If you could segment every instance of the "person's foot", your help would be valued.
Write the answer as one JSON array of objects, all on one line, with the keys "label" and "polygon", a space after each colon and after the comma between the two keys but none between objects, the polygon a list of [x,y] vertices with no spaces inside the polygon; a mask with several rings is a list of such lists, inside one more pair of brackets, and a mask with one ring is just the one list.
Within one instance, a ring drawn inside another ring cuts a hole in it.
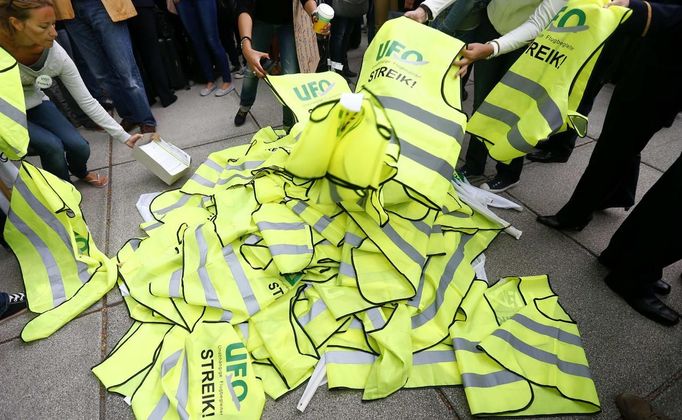
[{"label": "person's foot", "polygon": [[231,76],[235,79],[243,79],[245,76],[245,71],[246,71],[244,66],[242,66],[238,71],[234,72],[235,73]]},{"label": "person's foot", "polygon": [[621,415],[624,420],[670,420],[670,418],[653,410],[651,404],[643,398],[633,394],[628,393],[624,393],[616,396],[615,401],[617,407]]},{"label": "person's foot", "polygon": [[669,326],[673,326],[679,322],[679,314],[655,296],[651,290],[643,290],[637,293],[625,291],[613,274],[609,274],[605,279],[607,286],[622,298],[635,310],[646,317],[662,325]]},{"label": "person's foot", "polygon": [[96,172],[89,172],[82,180],[93,186],[97,188],[105,188],[108,183],[108,177],[100,174]]},{"label": "person's foot", "polygon": [[249,111],[245,111],[240,109],[237,113],[234,118],[234,122],[235,126],[240,126],[244,124]]},{"label": "person's foot", "polygon": [[500,177],[496,177],[490,181],[483,183],[480,187],[481,189],[495,193],[500,193],[505,191],[517,185],[520,181],[511,181],[507,179]]},{"label": "person's foot", "polygon": [[478,172],[470,170],[466,165],[461,167],[461,168],[457,170],[458,174],[466,179],[471,182],[472,180],[479,179],[483,178],[483,172]]},{"label": "person's foot", "polygon": [[538,216],[536,219],[539,223],[554,229],[559,230],[579,231],[583,230],[587,223],[581,224],[576,224],[564,223],[560,221],[556,215],[549,216]]},{"label": "person's foot", "polygon": [[662,295],[667,295],[671,292],[671,288],[670,284],[669,284],[662,279],[660,279],[651,284],[651,289],[655,294]]},{"label": "person's foot", "polygon": [[218,97],[222,97],[235,90],[234,86],[230,83],[222,83],[224,84],[220,88],[215,91],[215,96]]},{"label": "person's foot", "polygon": [[0,303],[5,303],[5,308],[4,312],[0,313],[0,322],[7,320],[12,317],[24,311],[27,307],[27,303],[26,298],[24,293],[19,293],[11,294],[0,292]]},{"label": "person's foot", "polygon": [[141,127],[140,132],[141,134],[154,133],[156,132],[156,126],[151,125],[147,124],[142,124]]},{"label": "person's foot", "polygon": [[547,163],[557,162],[558,163],[564,163],[568,161],[570,156],[562,155],[558,153],[548,150],[539,150],[526,156],[527,159],[534,162]]},{"label": "person's foot", "polygon": [[178,98],[177,97],[174,93],[170,97],[165,100],[162,100],[161,103],[162,107],[166,108],[176,102]]},{"label": "person's foot", "polygon": [[134,122],[125,118],[121,120],[120,124],[124,131],[129,132],[139,127],[139,123]]},{"label": "person's foot", "polygon": [[204,88],[200,91],[200,95],[203,97],[210,95],[211,93],[217,89],[217,87],[214,82],[211,82],[207,83],[207,84],[205,88]]}]

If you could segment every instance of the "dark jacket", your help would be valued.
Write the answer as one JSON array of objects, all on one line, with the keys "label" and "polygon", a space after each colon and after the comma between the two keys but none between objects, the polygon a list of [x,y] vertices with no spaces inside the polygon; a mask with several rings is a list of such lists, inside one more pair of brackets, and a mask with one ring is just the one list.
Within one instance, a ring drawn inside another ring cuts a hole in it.
[{"label": "dark jacket", "polygon": [[[237,17],[242,13],[248,13],[252,18],[266,23],[275,24],[293,24],[293,4],[291,0],[236,0],[235,5]],[[307,0],[300,0],[303,6]]]}]

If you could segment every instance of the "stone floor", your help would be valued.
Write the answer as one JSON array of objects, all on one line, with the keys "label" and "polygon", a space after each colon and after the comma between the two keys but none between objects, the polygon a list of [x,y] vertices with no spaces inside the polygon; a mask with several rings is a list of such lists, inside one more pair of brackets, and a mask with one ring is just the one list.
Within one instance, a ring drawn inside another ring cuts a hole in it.
[{"label": "stone floor", "polygon": [[[587,163],[599,133],[612,89],[607,86],[600,95],[590,117],[589,137],[580,141],[569,162],[564,164],[526,164],[520,185],[509,191],[508,196],[525,207],[522,212],[498,211],[524,233],[519,241],[502,234],[486,252],[488,276],[492,279],[509,275],[548,274],[565,307],[578,323],[604,411],[593,418],[615,419],[618,413],[613,401],[618,393],[629,391],[645,396],[672,418],[682,419],[682,327],[665,328],[641,317],[607,289],[602,280],[606,272],[595,259],[626,215],[621,209],[599,212],[587,230],[573,234],[558,233],[535,222],[536,214],[553,214],[569,197]],[[131,324],[118,290],[114,291],[48,339],[26,345],[18,338],[22,327],[33,316],[25,313],[0,325],[0,367],[4,380],[0,382],[0,419],[132,419],[131,411],[120,397],[106,393],[90,371],[91,367],[101,361]],[[179,102],[166,109],[153,107],[161,135],[190,153],[194,169],[213,151],[248,142],[252,134],[262,127],[281,124],[281,108],[265,85],[261,84],[257,100],[245,125],[237,128],[231,123],[240,99],[235,91],[222,98],[198,96],[199,87],[178,92]],[[91,167],[111,177],[111,183],[105,190],[77,184],[83,195],[83,210],[98,246],[108,255],[114,255],[126,240],[141,233],[138,227],[141,219],[134,206],[140,194],[169,188],[133,159],[130,150],[120,144],[114,144],[103,134],[84,131],[92,147]],[[407,419],[471,417],[461,387],[400,391],[385,400],[361,403],[361,393],[353,391],[329,391],[321,387],[303,415],[296,411],[296,404],[303,391],[302,387],[276,402],[268,400],[263,417],[269,419]],[[639,198],[682,151],[682,122],[679,118],[674,126],[657,134],[642,154]],[[19,290],[23,288],[18,264],[13,256],[0,247],[1,290]],[[682,311],[682,262],[665,269],[665,279],[674,286],[671,295],[664,300],[670,305]],[[351,52],[351,68],[358,71],[362,52],[358,50]],[[236,80],[237,92],[241,90],[241,80]],[[490,163],[488,175],[495,169]],[[464,109],[470,111],[470,100]]]}]

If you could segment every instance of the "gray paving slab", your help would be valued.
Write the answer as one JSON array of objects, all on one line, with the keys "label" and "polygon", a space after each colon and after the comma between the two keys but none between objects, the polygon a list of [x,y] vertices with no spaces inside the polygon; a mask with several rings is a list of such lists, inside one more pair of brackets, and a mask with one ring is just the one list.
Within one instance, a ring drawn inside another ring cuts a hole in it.
[{"label": "gray paving slab", "polygon": [[88,170],[96,170],[108,167],[110,154],[110,142],[112,141],[109,135],[103,131],[97,131],[87,130],[83,128],[79,128],[80,133],[88,142],[90,146],[90,157],[88,161]]},{"label": "gray paving slab", "polygon": [[672,127],[661,130],[653,137],[642,153],[642,162],[655,168],[662,171],[667,170],[682,152],[682,122],[682,118],[677,118]]},{"label": "gray paving slab", "polygon": [[[592,254],[563,234],[545,228],[534,221],[535,215],[527,210],[520,212],[499,210],[498,214],[523,231],[521,239],[517,241],[509,236],[501,234],[486,252],[487,261],[486,268],[491,283],[503,276],[515,276],[548,274],[554,291],[559,295],[562,305],[578,324],[586,353],[602,405],[603,412],[596,418],[614,418],[618,416],[613,400],[616,395],[627,390],[629,384],[637,384],[636,392],[646,394],[652,391],[671,376],[671,366],[682,366],[682,355],[679,351],[680,340],[677,331],[661,326],[640,316],[606,287],[602,280],[606,273]],[[448,396],[460,417],[470,418],[462,388],[442,388],[443,392]],[[670,296],[679,303],[679,295]],[[678,272],[671,266],[670,275]],[[653,352],[651,343],[656,343]]]},{"label": "gray paving slab", "polygon": [[[118,250],[130,239],[144,234],[138,227],[142,220],[135,206],[138,199],[141,194],[180,188],[183,184],[194,172],[210,153],[232,146],[249,142],[252,135],[242,136],[184,149],[192,158],[192,166],[188,175],[170,187],[154,175],[138,162],[131,162],[117,165],[112,168],[111,192],[112,202],[109,237],[109,255],[114,256]],[[108,294],[108,304],[119,302],[121,298],[120,294],[116,288]]]},{"label": "gray paving slab", "polygon": [[[520,184],[515,188],[508,190],[509,194],[525,204],[528,208],[541,215],[547,215],[554,214],[569,200],[582,173],[587,164],[596,143],[592,143],[576,149],[567,163],[560,164],[554,163],[550,164],[530,163],[525,165]],[[606,246],[611,236],[628,214],[621,209],[608,209],[608,210],[596,212],[592,221],[582,232],[570,233],[576,240],[595,253],[601,252]],[[660,176],[660,172],[645,165],[641,165],[637,194],[637,202],[642,196]]]},{"label": "gray paving slab", "polygon": [[0,362],[5,380],[0,384],[0,393],[2,400],[0,407],[0,418],[11,419],[93,419],[99,417],[99,387],[95,377],[90,372],[90,368],[100,359],[101,318],[98,312],[73,321],[57,333],[48,339],[29,344],[16,340],[0,345]]},{"label": "gray paving slab", "polygon": [[672,419],[682,419],[682,404],[679,402],[682,395],[682,369],[680,369],[675,376],[677,378],[673,384],[667,388],[651,402],[651,403],[655,410],[667,416]]},{"label": "gray paving slab", "polygon": [[[253,119],[249,117],[245,124],[240,127],[235,127],[233,121],[234,116],[238,108],[239,100],[238,94],[234,92],[219,98],[212,96],[202,97],[198,94],[202,86],[195,86],[191,89],[176,92],[179,101],[167,108],[154,108],[154,114],[158,123],[158,132],[164,138],[180,148],[184,148],[223,139],[236,137],[248,133],[255,132],[258,128]],[[133,160],[131,150],[122,143],[114,142],[112,159],[114,164],[131,161]]]},{"label": "gray paving slab", "polygon": [[450,419],[455,416],[434,389],[408,390],[402,390],[382,400],[362,402],[362,392],[353,390],[335,390],[329,391],[324,385],[318,389],[304,412],[300,412],[295,408],[305,389],[305,385],[275,401],[268,399],[263,414],[262,419],[319,419],[323,418],[332,419],[352,419],[356,420],[367,419],[377,420],[404,419]]},{"label": "gray paving slab", "polygon": [[598,138],[603,126],[604,120],[608,106],[614,87],[612,84],[605,84],[595,99],[595,101],[592,110],[588,116],[589,123],[588,124],[588,136],[594,139]]}]

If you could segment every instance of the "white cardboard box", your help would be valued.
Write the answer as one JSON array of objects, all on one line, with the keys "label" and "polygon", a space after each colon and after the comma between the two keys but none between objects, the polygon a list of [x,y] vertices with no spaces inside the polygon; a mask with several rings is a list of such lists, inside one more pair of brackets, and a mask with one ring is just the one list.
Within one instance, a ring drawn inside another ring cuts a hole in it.
[{"label": "white cardboard box", "polygon": [[152,137],[152,141],[148,143],[134,148],[133,155],[137,161],[141,163],[148,169],[167,184],[171,185],[186,174],[189,170],[191,163],[191,157],[187,153],[168,142],[162,139],[158,135]]}]

